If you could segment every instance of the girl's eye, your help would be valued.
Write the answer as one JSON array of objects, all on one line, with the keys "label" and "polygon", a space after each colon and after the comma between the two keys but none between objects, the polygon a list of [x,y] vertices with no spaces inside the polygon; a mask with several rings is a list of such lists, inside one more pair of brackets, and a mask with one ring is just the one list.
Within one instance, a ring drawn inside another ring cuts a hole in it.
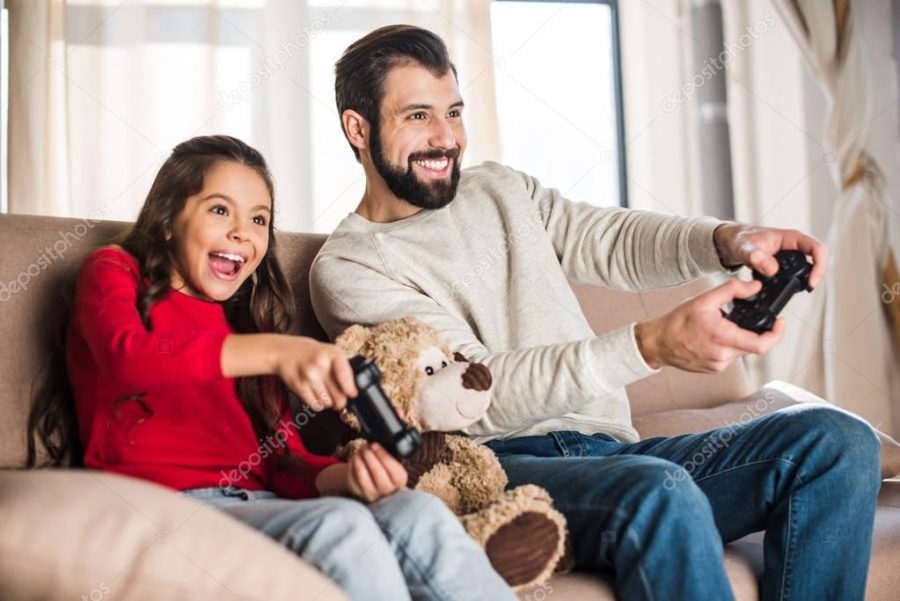
[{"label": "girl's eye", "polygon": [[216,205],[211,208],[211,212],[212,212],[218,215],[227,215],[227,208],[223,205]]},{"label": "girl's eye", "polygon": [[252,219],[255,224],[263,226],[267,225],[267,221],[265,217],[263,216],[256,216]]},{"label": "girl's eye", "polygon": [[429,376],[434,374],[434,370],[431,366],[427,366],[425,369],[425,373]]}]

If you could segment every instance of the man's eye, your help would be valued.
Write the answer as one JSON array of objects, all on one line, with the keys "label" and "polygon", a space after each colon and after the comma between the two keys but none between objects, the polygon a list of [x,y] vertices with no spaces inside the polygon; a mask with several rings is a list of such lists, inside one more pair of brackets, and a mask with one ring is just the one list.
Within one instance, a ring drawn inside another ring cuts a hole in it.
[{"label": "man's eye", "polygon": [[267,221],[265,217],[263,216],[256,216],[252,219],[255,224],[263,226],[267,225]]},{"label": "man's eye", "polygon": [[461,116],[461,111],[457,109],[453,109],[455,110],[451,110],[448,114],[448,117],[453,118],[457,118]]},{"label": "man's eye", "polygon": [[425,374],[429,376],[434,374],[434,370],[432,367],[428,366],[425,369]]},{"label": "man's eye", "polygon": [[409,118],[415,120],[423,120],[427,117],[426,113],[422,112],[418,112],[411,114]]},{"label": "man's eye", "polygon": [[223,205],[214,205],[210,210],[214,213],[218,215],[227,215],[227,208]]}]

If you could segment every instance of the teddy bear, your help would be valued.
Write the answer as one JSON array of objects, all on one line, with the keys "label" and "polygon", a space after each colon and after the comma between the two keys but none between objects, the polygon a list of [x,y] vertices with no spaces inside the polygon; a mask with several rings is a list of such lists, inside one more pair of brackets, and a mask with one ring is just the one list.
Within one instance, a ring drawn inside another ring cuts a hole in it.
[{"label": "teddy bear", "polygon": [[[516,590],[544,583],[563,558],[567,543],[565,518],[553,507],[549,493],[536,485],[525,485],[506,490],[508,480],[496,456],[488,447],[476,443],[458,431],[482,419],[491,403],[491,374],[484,365],[467,361],[459,354],[452,355],[435,329],[414,318],[407,317],[383,323],[371,328],[355,325],[344,331],[334,342],[349,355],[360,355],[374,362],[382,372],[382,387],[394,406],[409,424],[422,432],[422,444],[416,452],[404,461],[411,488],[431,493],[441,498],[460,519],[468,533],[482,546],[496,571]],[[357,438],[339,448],[338,454],[347,458],[365,442]],[[360,430],[355,416],[345,409],[341,417],[355,431]]]}]

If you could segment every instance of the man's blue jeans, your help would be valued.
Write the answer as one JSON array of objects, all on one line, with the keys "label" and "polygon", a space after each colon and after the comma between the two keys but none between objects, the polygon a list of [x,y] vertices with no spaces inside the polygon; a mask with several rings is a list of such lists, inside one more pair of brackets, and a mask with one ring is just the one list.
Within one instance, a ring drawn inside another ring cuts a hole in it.
[{"label": "man's blue jeans", "polygon": [[734,598],[723,565],[723,544],[764,529],[764,570],[759,597],[766,601],[861,601],[864,596],[877,494],[880,487],[879,442],[873,429],[862,420],[828,405],[802,404],[738,424],[703,433],[622,443],[604,435],[586,435],[568,431],[487,443],[499,456],[512,487],[531,482],[547,489],[568,521],[578,569],[613,570],[618,597],[625,600],[725,601]]}]

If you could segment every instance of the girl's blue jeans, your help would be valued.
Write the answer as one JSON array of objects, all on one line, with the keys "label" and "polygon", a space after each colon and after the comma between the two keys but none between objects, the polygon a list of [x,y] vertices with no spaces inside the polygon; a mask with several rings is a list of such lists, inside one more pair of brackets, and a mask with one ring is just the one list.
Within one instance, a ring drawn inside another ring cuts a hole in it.
[{"label": "girl's blue jeans", "polygon": [[728,601],[734,598],[723,565],[723,544],[764,529],[764,573],[760,586],[761,601],[863,601],[878,491],[880,487],[879,442],[873,429],[860,419],[828,405],[797,406],[709,432],[623,443],[601,434],[594,436],[566,431],[487,443],[499,456],[512,487],[531,482],[547,489],[568,521],[577,568],[614,571],[617,596],[627,601],[654,600]]},{"label": "girl's blue jeans", "polygon": [[[232,487],[187,490],[183,494],[211,504],[272,538],[318,568],[339,586],[354,600],[469,600],[484,599],[514,601],[517,597],[492,568],[482,549],[467,535],[458,519],[438,498],[425,493],[403,490],[369,505],[337,496],[306,500],[285,500],[268,491],[251,491]],[[298,591],[298,599],[307,598],[302,591]]]}]

